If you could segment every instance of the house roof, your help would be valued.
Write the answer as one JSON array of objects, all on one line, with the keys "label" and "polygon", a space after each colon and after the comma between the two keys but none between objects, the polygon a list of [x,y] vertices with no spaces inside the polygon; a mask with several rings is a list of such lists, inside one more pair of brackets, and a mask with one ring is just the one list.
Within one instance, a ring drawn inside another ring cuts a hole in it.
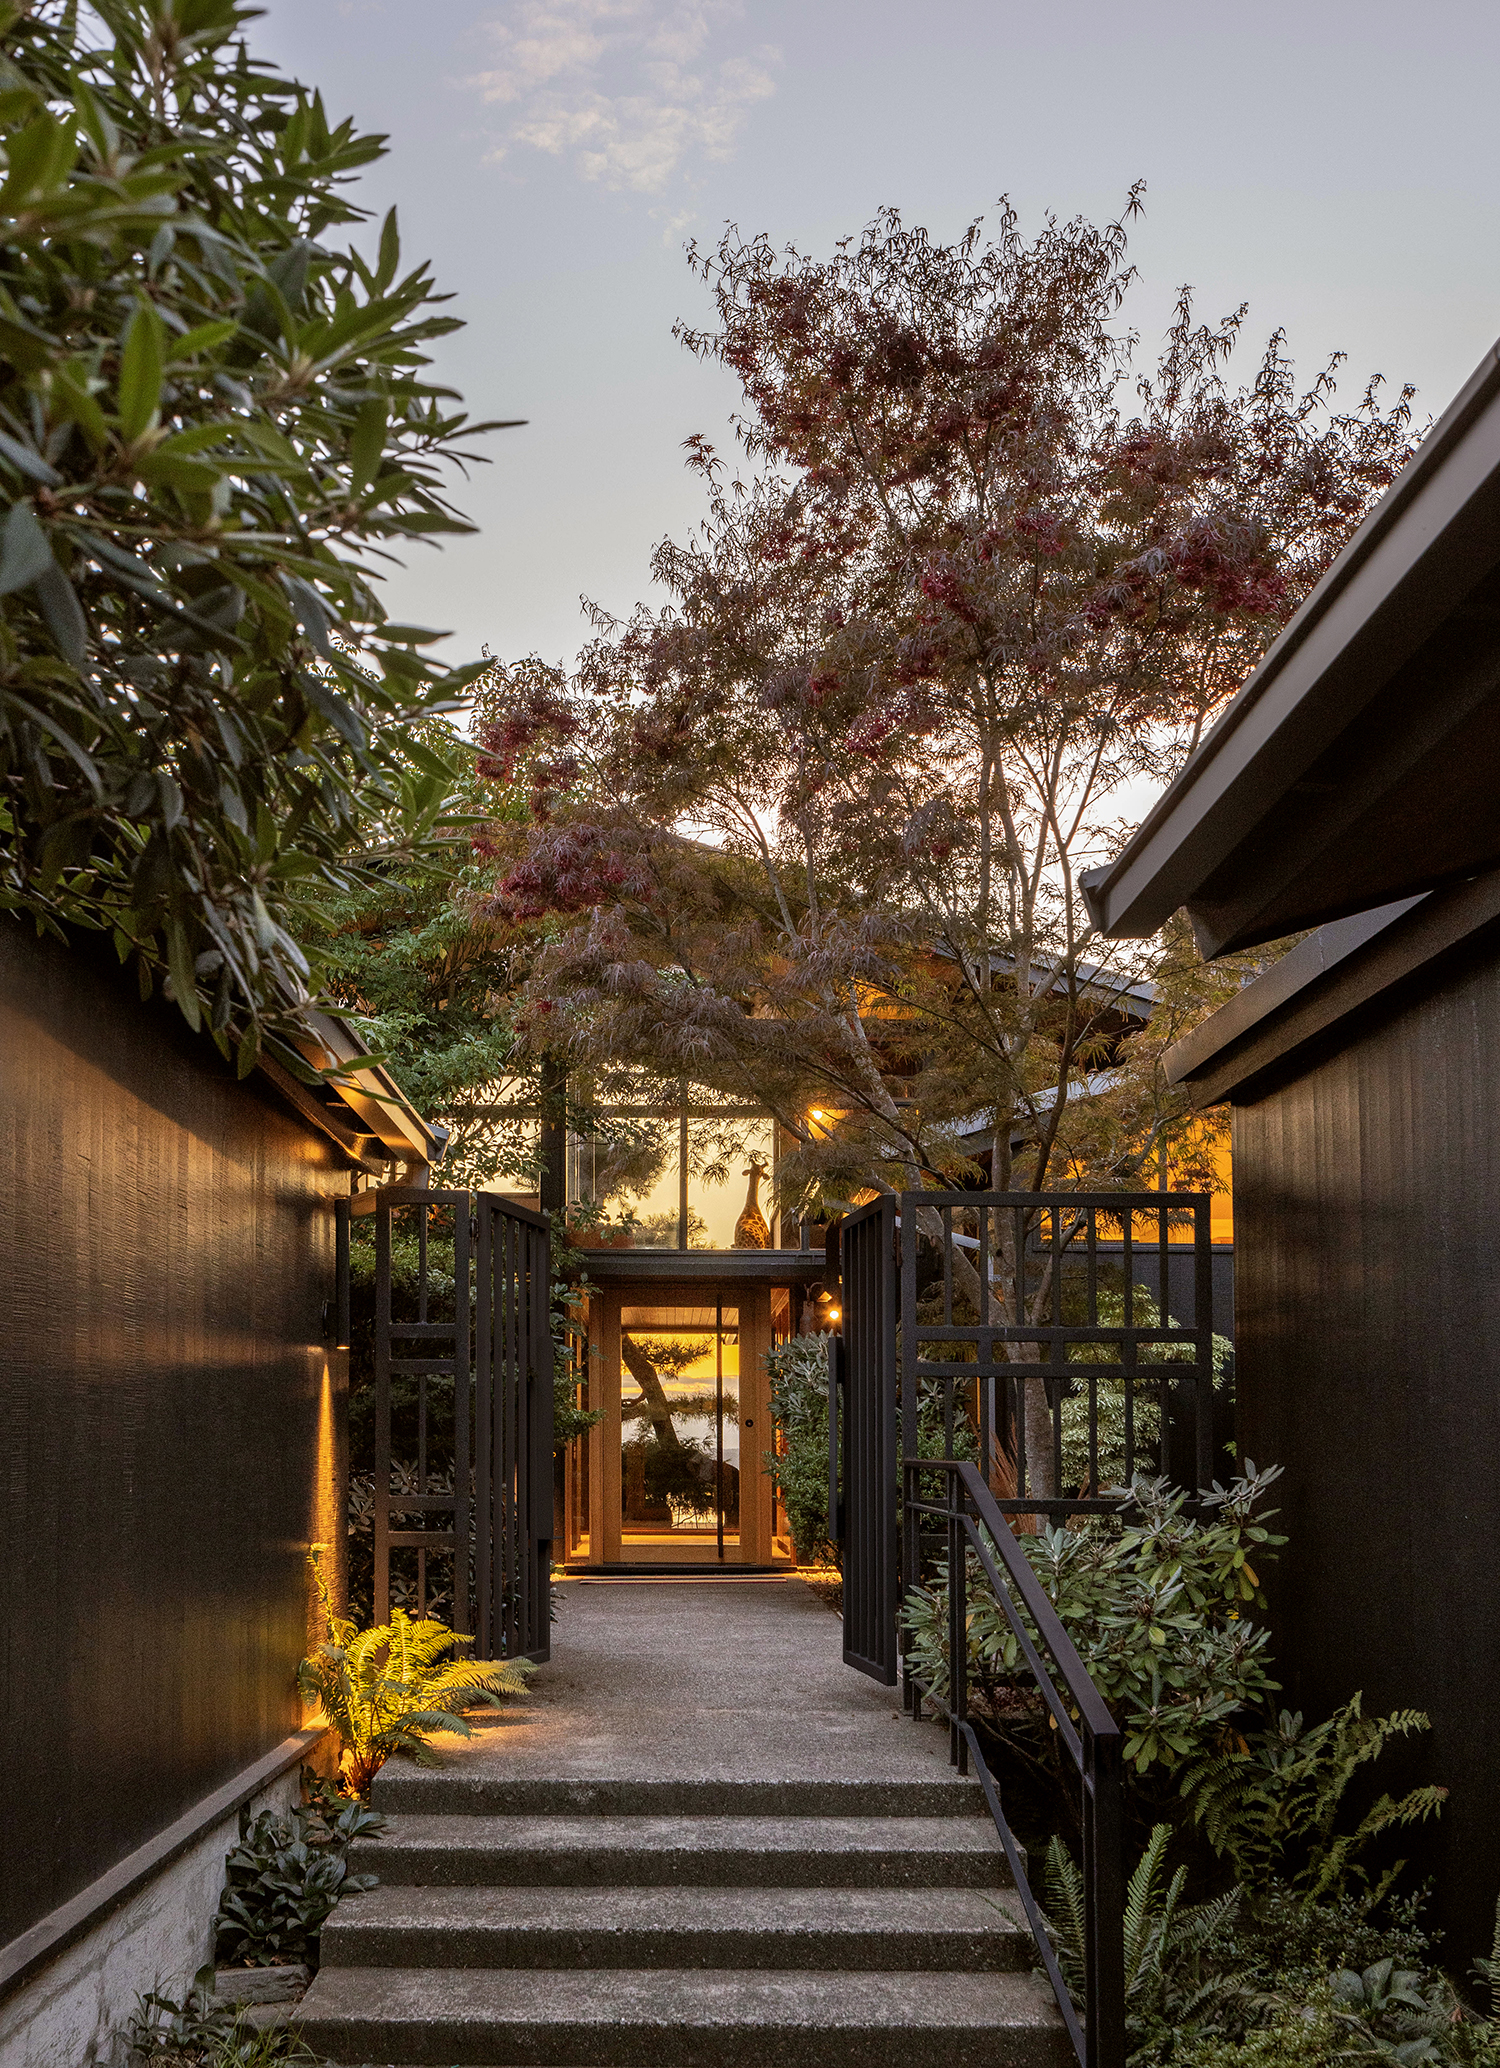
[{"label": "house roof", "polygon": [[1185,905],[1207,956],[1251,945],[1410,896],[1500,863],[1500,351],[1493,348],[1114,863],[1083,878],[1094,922],[1111,938],[1148,936]]},{"label": "house roof", "polygon": [[[259,1067],[304,1118],[339,1144],[354,1165],[374,1173],[390,1162],[430,1165],[440,1160],[449,1134],[423,1120],[387,1070],[376,1064],[340,1071],[340,1082],[308,1085],[267,1056]],[[335,1070],[367,1052],[364,1044],[341,1016],[313,1011],[306,1018],[307,1033],[296,1045],[315,1070]]]}]

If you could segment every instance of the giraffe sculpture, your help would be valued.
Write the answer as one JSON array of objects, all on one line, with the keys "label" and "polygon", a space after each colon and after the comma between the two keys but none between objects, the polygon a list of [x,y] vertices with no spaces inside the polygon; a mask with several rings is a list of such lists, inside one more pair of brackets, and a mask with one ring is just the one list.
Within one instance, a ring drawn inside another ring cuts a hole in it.
[{"label": "giraffe sculpture", "polygon": [[749,1181],[745,1205],[736,1222],[732,1246],[737,1249],[768,1249],[770,1245],[770,1230],[759,1205],[758,1192],[760,1181],[769,1174],[759,1158],[752,1155],[750,1164],[744,1173]]}]

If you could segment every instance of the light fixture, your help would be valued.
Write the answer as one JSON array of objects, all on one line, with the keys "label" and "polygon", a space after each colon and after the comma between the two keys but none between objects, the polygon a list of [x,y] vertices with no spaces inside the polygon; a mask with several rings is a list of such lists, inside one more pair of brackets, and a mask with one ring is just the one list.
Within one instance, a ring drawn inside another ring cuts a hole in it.
[{"label": "light fixture", "polygon": [[813,1120],[821,1120],[825,1117],[822,1109],[811,1109],[810,1116]]},{"label": "light fixture", "polygon": [[837,1307],[832,1307],[829,1311],[829,1317],[832,1321],[836,1322],[841,1319],[841,1309]]}]

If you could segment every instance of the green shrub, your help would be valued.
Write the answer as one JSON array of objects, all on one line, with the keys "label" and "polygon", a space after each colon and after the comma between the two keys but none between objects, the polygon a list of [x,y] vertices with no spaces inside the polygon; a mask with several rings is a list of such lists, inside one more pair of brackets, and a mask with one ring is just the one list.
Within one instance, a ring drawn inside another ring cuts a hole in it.
[{"label": "green shrub", "polygon": [[[314,942],[329,889],[345,886],[362,842],[401,855],[428,838],[452,788],[453,769],[408,732],[408,722],[447,705],[484,665],[447,673],[420,652],[437,635],[387,622],[372,570],[391,549],[466,529],[445,498],[447,470],[475,432],[425,374],[425,344],[453,328],[424,266],[403,270],[394,211],[368,260],[332,235],[363,218],[345,190],[384,141],[328,119],[320,96],[249,57],[239,34],[254,12],[229,0],[37,0],[0,8],[0,691],[0,902],[46,927],[98,931],[248,1071],[264,1038],[295,1032],[317,983]],[[306,1068],[283,1040],[282,1061]]]},{"label": "green shrub", "polygon": [[333,2068],[307,2047],[294,2028],[258,2029],[244,2010],[218,2003],[214,1996],[215,1971],[210,1965],[198,1971],[184,1999],[178,2000],[156,1990],[140,1998],[126,2028],[128,2068]]},{"label": "green shrub", "polygon": [[828,1536],[829,1453],[828,1448],[828,1338],[823,1335],[801,1335],[773,1346],[766,1356],[771,1414],[780,1439],[780,1448],[764,1453],[764,1466],[778,1492],[799,1564],[839,1563],[839,1552]]},{"label": "green shrub", "polygon": [[217,1958],[222,1962],[265,1966],[287,1961],[316,1960],[318,1935],[325,1920],[340,1897],[377,1886],[378,1876],[347,1873],[347,1848],[356,1838],[377,1835],[385,1829],[385,1818],[315,1782],[310,1802],[283,1815],[266,1811],[247,1822],[239,1842],[226,1858],[226,1883],[214,1922]]},{"label": "green shrub", "polygon": [[[1205,1519],[1188,1514],[1186,1496],[1159,1480],[1138,1480],[1130,1496],[1138,1517],[1124,1525],[1085,1523],[1018,1540],[1098,1690],[1125,1730],[1124,1757],[1139,1775],[1215,1748],[1232,1719],[1276,1689],[1267,1655],[1269,1633],[1244,1613],[1261,1602],[1258,1566],[1284,1540],[1271,1532],[1260,1506],[1277,1472],[1251,1469],[1226,1489],[1214,1488]],[[968,1670],[971,1699],[994,1731],[1029,1756],[1055,1758],[1055,1734],[1050,1733],[1016,1634],[971,1551],[968,1586]],[[940,1699],[946,1696],[948,1677],[948,1594],[946,1566],[939,1565],[934,1581],[908,1595],[901,1618],[910,1636],[909,1667]]]},{"label": "green shrub", "polygon": [[[1128,1883],[1125,1924],[1127,2030],[1132,2068],[1221,2068],[1230,2060],[1488,2062],[1496,2032],[1463,2011],[1451,1987],[1433,1970],[1420,1920],[1422,1897],[1392,1898],[1390,1890],[1401,1863],[1373,1876],[1361,1855],[1381,1834],[1435,1812],[1442,1790],[1417,1790],[1397,1804],[1388,1794],[1362,1819],[1342,1814],[1350,1781],[1392,1742],[1426,1723],[1407,1711],[1385,1720],[1364,1719],[1358,1697],[1325,1724],[1303,1732],[1300,1718],[1283,1718],[1276,1730],[1253,1733],[1243,1752],[1187,1765],[1180,1784],[1188,1802],[1207,1789],[1200,1823],[1158,1824]],[[1059,1839],[1053,1839],[1046,1858],[1046,1897],[1061,1964],[1071,1988],[1081,1985],[1084,1923],[1081,1876]],[[1165,1871],[1169,1849],[1198,1839],[1200,1825],[1216,1834],[1215,1857],[1191,1863],[1205,1880],[1233,1873],[1219,1894],[1187,1910],[1181,1902],[1190,1866]]]},{"label": "green shrub", "polygon": [[[1126,1442],[1127,1406],[1132,1423],[1135,1459],[1148,1458],[1160,1450],[1161,1402],[1153,1380],[1157,1372],[1170,1379],[1173,1368],[1193,1359],[1193,1345],[1162,1342],[1140,1345],[1136,1382],[1129,1388],[1120,1372],[1103,1372],[1094,1379],[1096,1472],[1091,1471],[1088,1377],[1074,1378],[1075,1391],[1061,1403],[1062,1486],[1070,1491],[1123,1486],[1128,1481]],[[1169,1313],[1163,1323],[1159,1307],[1144,1286],[1134,1285],[1131,1312],[1134,1326],[1146,1329],[1181,1326]],[[1125,1326],[1124,1288],[1101,1286],[1096,1294],[1099,1327]],[[1118,1346],[1112,1343],[1072,1342],[1068,1350],[1069,1366],[1118,1362]],[[1231,1341],[1215,1333],[1210,1340],[1215,1389],[1225,1385],[1233,1356]]]},{"label": "green shrub", "polygon": [[[828,1337],[822,1334],[798,1336],[775,1346],[766,1354],[772,1416],[782,1447],[764,1454],[764,1465],[780,1495],[799,1562],[840,1564],[840,1549],[829,1541],[827,1528],[829,1466],[828,1447]],[[936,1458],[948,1455],[941,1386],[923,1386],[918,1411],[918,1455]],[[952,1448],[954,1456],[972,1461],[978,1452],[973,1428],[965,1414],[957,1416]]]}]

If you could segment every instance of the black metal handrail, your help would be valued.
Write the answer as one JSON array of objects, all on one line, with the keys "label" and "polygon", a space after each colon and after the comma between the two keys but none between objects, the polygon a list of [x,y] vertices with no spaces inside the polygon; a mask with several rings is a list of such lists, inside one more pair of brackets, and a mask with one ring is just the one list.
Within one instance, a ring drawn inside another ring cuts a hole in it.
[{"label": "black metal handrail", "polygon": [[[932,1701],[950,1725],[950,1758],[962,1774],[974,1768],[1011,1868],[1016,1887],[1078,2060],[1086,2068],[1122,2068],[1125,2060],[1122,1830],[1122,1735],[982,1475],[966,1460],[909,1459],[903,1466],[903,1519],[913,1571],[919,1571],[922,1517],[940,1517],[946,1528],[949,1580],[949,1684],[946,1704],[903,1663],[905,1696],[915,1718]],[[1080,2021],[987,1762],[968,1714],[968,1549],[973,1549],[1038,1686],[1049,1716],[1079,1775],[1085,1920],[1083,2017]],[[924,1474],[944,1474],[947,1498],[941,1504],[921,1498]]]}]

